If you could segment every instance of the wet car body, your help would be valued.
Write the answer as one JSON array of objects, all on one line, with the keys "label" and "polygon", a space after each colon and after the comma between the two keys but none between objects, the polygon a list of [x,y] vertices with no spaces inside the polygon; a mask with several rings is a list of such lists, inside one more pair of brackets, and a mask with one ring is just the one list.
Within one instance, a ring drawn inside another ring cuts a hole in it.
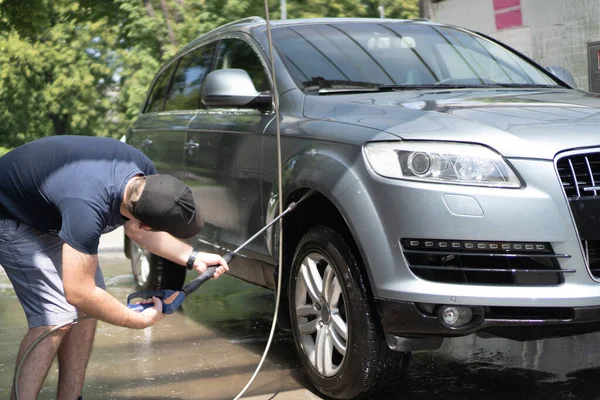
[{"label": "wet car body", "polygon": [[[478,34],[476,38],[511,54],[500,71],[512,80],[488,83],[470,66],[480,83],[437,79],[443,68],[435,69],[423,60],[420,30],[431,29],[454,47],[466,46],[472,32],[423,21],[339,20],[274,21],[275,67],[279,100],[284,207],[314,189],[314,193],[283,221],[283,310],[278,321],[283,328],[292,328],[299,353],[313,384],[322,392],[334,398],[368,398],[399,381],[411,350],[438,349],[444,338],[474,333],[525,340],[600,330],[600,299],[596,253],[600,237],[594,221],[600,208],[597,196],[600,165],[599,101],[594,95],[573,89],[523,57],[517,69],[538,83],[515,84],[510,69],[516,53]],[[170,69],[177,71],[178,60],[197,49],[215,49],[203,79],[198,109],[167,109],[177,72],[166,87],[163,108],[151,110],[155,88],[126,141],[148,153],[161,172],[171,173],[189,183],[207,220],[205,228],[191,243],[208,251],[234,249],[278,214],[278,166],[274,103],[265,100],[272,91],[265,21],[250,18],[218,29],[183,48],[157,75],[153,89]],[[348,36],[370,35],[360,49],[370,56],[386,49],[415,55],[424,67],[400,86],[382,58],[372,57],[393,84],[344,83],[319,75],[303,81],[298,76],[321,56],[306,61],[283,44],[295,34],[325,56],[340,71],[322,70],[332,76],[352,74],[339,68],[341,41],[327,51],[326,42],[337,30]],[[254,284],[275,289],[279,237],[273,228],[242,251],[229,273]],[[229,70],[244,70],[244,62],[226,61],[228,41],[241,41],[259,62],[248,68],[257,92],[240,90],[238,98],[257,98],[234,104],[230,98],[248,82]],[[140,282],[148,289],[182,284],[182,274],[175,277],[164,268],[164,260],[151,259],[150,278]],[[383,366],[361,380],[356,379],[373,361]],[[310,30],[323,30],[320,37],[306,39]],[[141,250],[132,248],[129,253],[136,262]],[[405,29],[388,37],[381,32]],[[469,167],[478,173],[464,179]],[[500,58],[496,48],[485,51]],[[381,356],[369,355],[382,346]]]}]

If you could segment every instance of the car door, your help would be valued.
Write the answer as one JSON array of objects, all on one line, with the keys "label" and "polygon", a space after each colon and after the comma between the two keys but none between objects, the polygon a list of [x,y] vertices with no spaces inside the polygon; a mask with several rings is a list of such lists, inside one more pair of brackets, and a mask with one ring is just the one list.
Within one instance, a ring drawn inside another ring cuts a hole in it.
[{"label": "car door", "polygon": [[166,66],[158,75],[149,96],[143,112],[135,123],[126,141],[133,146],[143,151],[154,163],[159,173],[167,173],[184,180],[185,174],[183,159],[187,123],[196,114],[195,106],[191,110],[179,109],[174,101],[173,85],[180,80],[179,59],[176,59]]},{"label": "car door", "polygon": [[[194,185],[193,190],[205,216],[205,226],[200,235],[209,243],[230,249],[237,247],[263,226],[264,219],[262,215],[260,181],[260,155],[264,129],[274,117],[275,113],[243,108],[203,108],[188,126],[187,143],[195,149],[194,153],[186,152],[186,166]],[[266,71],[265,64],[257,48],[242,35],[219,40],[214,69],[245,69],[252,79],[257,91],[271,91],[271,81]],[[244,250],[255,258],[259,258],[267,253],[264,241],[259,239],[249,244]]]},{"label": "car door", "polygon": [[[200,91],[202,82],[210,70],[212,66],[216,50],[217,42],[213,42],[201,46],[191,51],[183,58],[182,62],[188,72],[189,77],[184,90],[190,104],[193,103],[197,114],[199,109],[203,109],[200,99]],[[208,176],[209,172],[205,170],[216,164],[217,154],[204,151],[206,142],[209,138],[197,135],[189,135],[186,128],[186,138],[184,146],[184,162],[187,178],[191,179],[192,187],[197,185],[200,180],[199,175]],[[199,115],[196,115],[188,122],[191,123]],[[203,170],[202,174],[198,170]]]}]

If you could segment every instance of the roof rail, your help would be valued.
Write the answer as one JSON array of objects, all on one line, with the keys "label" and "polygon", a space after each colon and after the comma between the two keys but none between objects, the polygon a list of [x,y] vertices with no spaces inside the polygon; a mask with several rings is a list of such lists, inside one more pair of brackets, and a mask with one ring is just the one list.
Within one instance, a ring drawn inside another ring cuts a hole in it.
[{"label": "roof rail", "polygon": [[419,21],[432,22],[430,19],[424,18],[415,18],[411,20],[415,21]]},{"label": "roof rail", "polygon": [[219,26],[219,28],[221,28],[239,24],[253,22],[267,22],[262,17],[254,16],[253,16],[241,19]]},{"label": "roof rail", "polygon": [[222,28],[232,26],[239,24],[253,22],[267,22],[263,18],[256,16],[241,19],[222,25],[207,32],[202,33],[200,36],[183,46],[178,52],[178,54],[186,51],[191,48],[195,47],[197,44],[198,39],[199,39],[205,35],[215,32],[219,32]]}]

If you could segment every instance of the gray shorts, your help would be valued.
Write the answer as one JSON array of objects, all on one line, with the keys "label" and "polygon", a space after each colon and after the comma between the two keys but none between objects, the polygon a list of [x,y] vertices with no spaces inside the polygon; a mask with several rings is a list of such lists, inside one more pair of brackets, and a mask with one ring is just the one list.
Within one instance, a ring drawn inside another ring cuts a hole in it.
[{"label": "gray shorts", "polygon": [[[0,264],[5,270],[13,286],[17,296],[25,312],[29,328],[58,325],[69,321],[77,317],[77,310],[66,301],[62,281],[62,250],[63,240],[56,235],[41,232],[31,227],[14,220],[0,218]],[[105,288],[104,279],[98,266],[95,278],[97,287]]]}]

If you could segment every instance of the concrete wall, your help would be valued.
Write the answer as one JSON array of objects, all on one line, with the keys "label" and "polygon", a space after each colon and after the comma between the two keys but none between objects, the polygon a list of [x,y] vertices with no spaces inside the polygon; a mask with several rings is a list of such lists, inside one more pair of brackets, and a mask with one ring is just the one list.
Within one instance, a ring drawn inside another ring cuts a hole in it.
[{"label": "concrete wall", "polygon": [[455,0],[443,0],[431,4],[431,17],[434,21],[466,27],[489,35],[526,54],[543,66],[562,66],[572,73],[580,89],[588,90],[588,67],[587,42],[600,41],[600,0],[514,0],[518,5],[507,10],[519,9],[522,14],[522,25],[504,29],[497,29],[497,16],[502,11],[494,10],[503,0]]},{"label": "concrete wall", "polygon": [[475,30],[482,33],[489,34],[495,30],[494,15],[492,4],[492,0],[448,0],[436,3],[432,3],[431,8],[433,21],[452,24]]}]

